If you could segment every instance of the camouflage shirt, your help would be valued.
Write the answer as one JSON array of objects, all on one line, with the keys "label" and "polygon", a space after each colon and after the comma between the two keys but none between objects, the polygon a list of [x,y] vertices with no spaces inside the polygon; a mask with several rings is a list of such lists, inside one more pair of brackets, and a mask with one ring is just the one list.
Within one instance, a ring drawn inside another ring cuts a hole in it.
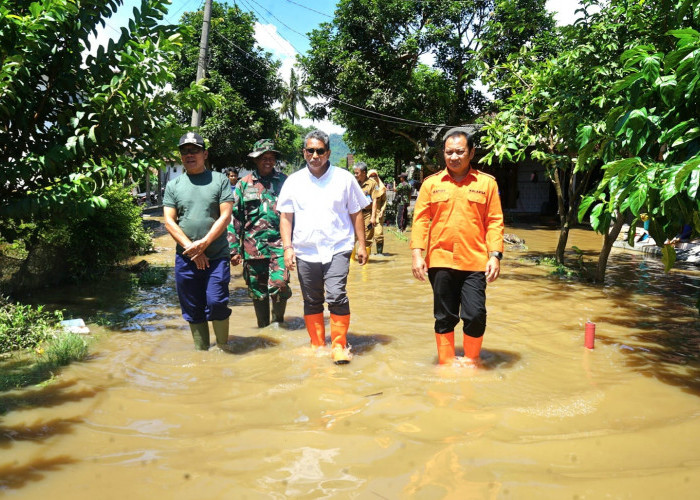
[{"label": "camouflage shirt", "polygon": [[240,255],[245,260],[276,257],[281,252],[283,247],[279,228],[280,216],[276,208],[277,199],[287,176],[282,173],[275,171],[269,177],[259,177],[256,170],[240,180],[235,187],[231,222],[228,227],[228,239],[231,256]]},{"label": "camouflage shirt", "polygon": [[395,203],[398,205],[409,205],[410,203],[412,189],[410,185],[406,182],[400,182],[396,187],[396,194]]}]

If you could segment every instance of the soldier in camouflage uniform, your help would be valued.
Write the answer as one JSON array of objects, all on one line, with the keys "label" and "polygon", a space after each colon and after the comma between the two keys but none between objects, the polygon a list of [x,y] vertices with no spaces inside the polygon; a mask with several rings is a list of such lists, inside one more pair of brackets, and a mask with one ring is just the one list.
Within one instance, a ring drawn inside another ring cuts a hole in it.
[{"label": "soldier in camouflage uniform", "polygon": [[395,189],[395,202],[397,205],[397,228],[402,232],[406,229],[408,220],[408,210],[410,205],[412,188],[407,181],[407,174],[401,172],[400,177],[400,182]]},{"label": "soldier in camouflage uniform", "polygon": [[228,227],[228,238],[232,265],[236,266],[243,261],[243,275],[247,285],[249,295],[253,300],[258,326],[264,327],[270,324],[270,301],[272,301],[272,322],[283,322],[287,301],[292,294],[289,285],[289,273],[284,264],[284,252],[279,229],[280,216],[276,206],[278,196],[287,176],[274,169],[279,153],[274,149],[274,142],[268,138],[255,143],[253,152],[248,155],[255,163],[257,169],[239,181],[234,190],[234,200],[231,221]]}]

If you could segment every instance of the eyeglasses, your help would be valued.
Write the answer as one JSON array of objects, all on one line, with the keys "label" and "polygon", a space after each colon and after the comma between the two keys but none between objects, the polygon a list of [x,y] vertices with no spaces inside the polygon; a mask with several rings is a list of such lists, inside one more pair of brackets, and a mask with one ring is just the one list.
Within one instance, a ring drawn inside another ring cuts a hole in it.
[{"label": "eyeglasses", "polygon": [[310,155],[314,155],[316,153],[320,156],[324,155],[325,154],[327,150],[324,148],[305,148],[304,151]]},{"label": "eyeglasses", "polygon": [[201,148],[190,148],[186,149],[181,149],[180,152],[181,156],[194,155],[196,155],[203,151]]}]

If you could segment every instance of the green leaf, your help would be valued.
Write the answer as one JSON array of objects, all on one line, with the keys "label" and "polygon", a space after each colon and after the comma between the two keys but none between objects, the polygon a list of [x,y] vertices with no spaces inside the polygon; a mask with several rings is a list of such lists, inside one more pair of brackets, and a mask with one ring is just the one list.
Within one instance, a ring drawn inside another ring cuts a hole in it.
[{"label": "green leaf", "polygon": [[662,259],[665,268],[665,272],[669,272],[675,263],[676,259],[676,254],[674,246],[666,244],[662,248]]},{"label": "green leaf", "polygon": [[645,184],[641,184],[631,195],[629,198],[629,204],[630,210],[635,216],[639,216],[641,207],[643,207],[645,203],[647,198],[647,194],[648,186]]},{"label": "green leaf", "polygon": [[659,143],[664,143],[675,140],[677,137],[681,136],[690,125],[696,120],[691,119],[690,120],[686,120],[679,123],[674,126],[669,130],[663,133],[659,138]]},{"label": "green leaf", "polygon": [[578,222],[582,222],[583,219],[588,210],[592,203],[596,202],[596,198],[589,196],[585,196],[582,200],[579,206],[578,213]]},{"label": "green leaf", "polygon": [[697,197],[700,186],[700,169],[694,169],[690,176],[690,180],[687,191],[689,196],[693,199]]},{"label": "green leaf", "polygon": [[605,205],[602,203],[598,203],[593,209],[590,216],[591,225],[594,230],[598,231],[601,225],[601,221],[600,218],[603,211]]},{"label": "green leaf", "polygon": [[700,157],[697,157],[687,162],[676,174],[674,183],[677,191],[680,191],[683,184],[693,171],[695,169],[700,165]]}]

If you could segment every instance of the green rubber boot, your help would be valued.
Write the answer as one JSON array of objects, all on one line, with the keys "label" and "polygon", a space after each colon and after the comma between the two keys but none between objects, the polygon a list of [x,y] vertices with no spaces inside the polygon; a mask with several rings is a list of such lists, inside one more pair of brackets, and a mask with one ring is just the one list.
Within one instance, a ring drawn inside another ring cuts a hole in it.
[{"label": "green rubber boot", "polygon": [[286,309],[287,299],[280,299],[273,302],[272,305],[272,317],[271,322],[284,323],[284,316]]},{"label": "green rubber boot", "polygon": [[216,339],[217,346],[224,348],[227,344],[229,333],[229,318],[227,318],[223,320],[218,320],[212,321],[212,323]]},{"label": "green rubber boot", "polygon": [[194,342],[195,348],[198,350],[207,350],[210,346],[210,336],[208,322],[202,323],[189,323],[190,328]]},{"label": "green rubber boot", "polygon": [[268,326],[270,323],[270,305],[269,300],[270,299],[266,298],[262,300],[253,300],[253,303],[257,320],[258,327],[262,328]]}]

